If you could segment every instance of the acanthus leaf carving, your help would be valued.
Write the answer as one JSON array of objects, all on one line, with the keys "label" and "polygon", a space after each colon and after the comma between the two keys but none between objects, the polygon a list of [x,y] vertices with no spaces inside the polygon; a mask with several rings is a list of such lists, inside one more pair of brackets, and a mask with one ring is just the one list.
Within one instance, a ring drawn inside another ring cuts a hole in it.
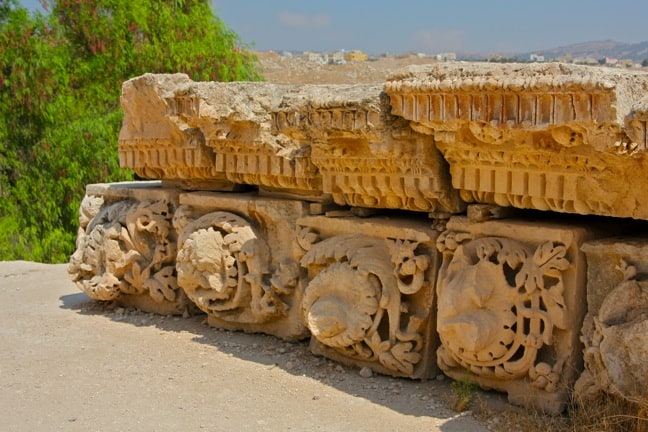
[{"label": "acanthus leaf carving", "polygon": [[294,266],[286,265],[280,267],[271,278],[270,250],[265,240],[247,220],[230,212],[220,211],[209,213],[192,220],[190,209],[182,205],[179,210],[182,217],[175,223],[183,227],[179,237],[179,250],[176,263],[179,282],[191,300],[203,311],[226,321],[245,323],[260,323],[286,315],[288,306],[282,297],[291,294],[297,282]]},{"label": "acanthus leaf carving", "polygon": [[[170,203],[165,200],[147,200],[143,201],[124,200],[105,205],[80,231],[77,243],[77,248],[70,261],[69,271],[73,279],[82,290],[95,299],[104,300],[113,300],[122,295],[149,295],[155,302],[160,303],[165,301],[174,302],[178,299],[178,289],[172,264],[175,257],[175,249],[171,233],[171,216]],[[88,200],[89,205],[95,208],[98,201]],[[88,213],[82,207],[81,214]]]},{"label": "acanthus leaf carving", "polygon": [[439,306],[438,329],[442,344],[437,358],[442,369],[461,366],[480,376],[491,376],[506,380],[518,379],[528,376],[538,382],[534,385],[547,391],[555,391],[555,385],[549,385],[561,371],[561,361],[548,368],[541,362],[536,364],[538,353],[544,345],[551,345],[554,330],[566,328],[565,302],[562,296],[563,272],[571,266],[565,245],[548,241],[540,244],[535,249],[511,239],[492,237],[472,239],[460,233],[446,233],[438,242],[439,250],[448,250],[448,245],[455,248],[453,253],[449,252],[437,285]]},{"label": "acanthus leaf carving", "polygon": [[[332,237],[314,244],[302,258],[301,263],[313,276],[305,291],[302,306],[303,317],[314,337],[320,342],[336,350],[346,357],[377,363],[392,373],[411,376],[422,358],[423,340],[421,334],[424,317],[403,314],[408,309],[401,296],[415,294],[425,284],[429,284],[425,275],[430,259],[416,251],[418,243],[404,240],[386,240],[355,234],[345,234]],[[405,329],[402,322],[405,318]]]}]

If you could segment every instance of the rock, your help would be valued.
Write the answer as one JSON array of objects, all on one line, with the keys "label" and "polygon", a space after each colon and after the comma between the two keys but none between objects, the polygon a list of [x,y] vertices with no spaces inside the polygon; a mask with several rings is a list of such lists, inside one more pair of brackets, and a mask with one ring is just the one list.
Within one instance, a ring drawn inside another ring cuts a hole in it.
[{"label": "rock", "polygon": [[360,368],[359,375],[364,378],[369,378],[373,376],[373,373],[371,369],[367,367]]}]

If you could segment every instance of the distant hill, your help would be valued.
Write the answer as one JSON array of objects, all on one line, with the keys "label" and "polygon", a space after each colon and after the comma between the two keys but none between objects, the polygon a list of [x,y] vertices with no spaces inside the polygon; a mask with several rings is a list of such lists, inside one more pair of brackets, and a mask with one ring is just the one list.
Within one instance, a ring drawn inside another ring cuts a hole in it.
[{"label": "distant hill", "polygon": [[[562,57],[581,58],[588,58],[601,59],[606,57],[620,59],[631,59],[639,63],[648,58],[648,41],[630,44],[617,42],[609,40],[607,41],[600,41],[580,43],[556,48],[539,51],[547,59]],[[531,52],[519,54],[516,56],[521,59],[528,59]]]},{"label": "distant hill", "polygon": [[648,58],[648,41],[636,43],[623,43],[609,40],[607,41],[594,41],[575,44],[555,48],[519,53],[493,53],[487,54],[475,52],[458,52],[457,55],[460,59],[467,60],[480,60],[491,57],[516,58],[520,60],[529,60],[531,53],[538,53],[544,55],[546,60],[550,60],[563,57],[574,59],[581,58],[589,58],[599,60],[604,58],[629,59],[639,63]]}]

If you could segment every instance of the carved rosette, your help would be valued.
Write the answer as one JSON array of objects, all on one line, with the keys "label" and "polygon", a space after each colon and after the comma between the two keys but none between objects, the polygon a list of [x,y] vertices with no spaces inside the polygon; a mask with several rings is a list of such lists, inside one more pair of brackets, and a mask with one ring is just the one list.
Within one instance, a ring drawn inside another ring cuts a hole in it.
[{"label": "carved rosette", "polygon": [[191,219],[191,210],[186,206],[181,206],[176,215],[176,226],[181,227],[178,244],[179,248],[176,263],[179,283],[192,301],[203,311],[222,320],[239,323],[263,323],[276,318],[283,317],[287,314],[288,304],[283,297],[291,295],[297,282],[296,277],[290,277],[291,266],[277,268],[275,276],[269,277],[273,270],[270,266],[270,250],[265,240],[247,220],[230,212],[220,211],[212,212],[195,219]]},{"label": "carved rosette", "polygon": [[455,368],[467,369],[476,376],[504,380],[530,379],[534,387],[550,392],[556,392],[565,359],[559,355],[551,364],[542,357],[543,348],[553,345],[554,330],[567,328],[567,314],[564,297],[563,272],[572,265],[567,257],[567,247],[559,242],[546,241],[535,248],[511,239],[496,237],[473,238],[470,234],[448,231],[438,239],[437,246],[444,255],[444,263],[437,282],[438,314],[438,330],[442,344],[438,351],[438,364],[444,370]]},{"label": "carved rosette", "polygon": [[77,249],[71,257],[68,270],[75,284],[91,297],[98,300],[118,300],[123,296],[137,296],[148,295],[155,303],[182,302],[182,295],[177,286],[174,263],[176,249],[174,236],[171,225],[171,204],[164,200],[147,201],[124,200],[104,205],[102,197],[91,196],[84,199],[80,211],[80,227],[77,240]]},{"label": "carved rosette", "polygon": [[426,271],[430,265],[429,257],[418,252],[416,242],[380,239],[358,234],[346,234],[335,236],[319,242],[312,231],[300,233],[300,244],[308,249],[300,263],[309,270],[310,281],[305,290],[302,303],[302,312],[305,323],[317,341],[336,352],[337,356],[358,361],[362,364],[375,365],[374,369],[384,373],[400,376],[411,376],[415,374],[423,356],[425,316],[408,313],[406,297],[417,293],[429,284]]}]

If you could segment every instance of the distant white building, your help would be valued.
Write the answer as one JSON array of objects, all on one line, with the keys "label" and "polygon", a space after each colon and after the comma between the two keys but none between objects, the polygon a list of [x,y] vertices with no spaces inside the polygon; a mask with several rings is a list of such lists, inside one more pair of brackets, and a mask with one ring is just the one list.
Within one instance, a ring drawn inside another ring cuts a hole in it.
[{"label": "distant white building", "polygon": [[532,53],[530,56],[530,61],[535,62],[544,62],[545,60],[545,56],[539,53]]},{"label": "distant white building", "polygon": [[304,60],[311,62],[315,62],[319,61],[320,57],[321,57],[319,53],[318,53],[306,51],[302,53]]},{"label": "distant white building", "polygon": [[344,49],[339,51],[335,52],[331,55],[330,60],[331,63],[338,64],[345,64],[346,62],[345,57],[345,53]]},{"label": "distant white building", "polygon": [[456,53],[440,53],[435,55],[435,57],[437,61],[456,61],[457,57],[456,58]]},{"label": "distant white building", "polygon": [[305,51],[302,55],[302,58],[307,61],[312,62],[323,64],[324,64],[328,63],[329,57],[328,58],[328,53],[321,53]]}]

